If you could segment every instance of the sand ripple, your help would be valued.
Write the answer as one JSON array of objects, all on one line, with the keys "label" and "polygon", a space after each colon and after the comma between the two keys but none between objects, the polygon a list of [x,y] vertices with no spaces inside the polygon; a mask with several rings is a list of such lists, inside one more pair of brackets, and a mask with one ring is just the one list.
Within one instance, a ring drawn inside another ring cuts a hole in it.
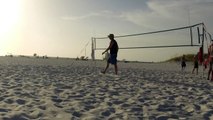
[{"label": "sand ripple", "polygon": [[[70,64],[74,61],[63,61],[49,60],[45,61],[39,60],[35,61],[30,59],[30,60],[19,61],[15,64],[13,60],[0,64],[1,73],[0,80],[0,118],[4,120],[28,120],[35,119],[50,120],[59,119],[68,120],[73,119],[96,120],[107,119],[111,120],[120,119],[137,119],[135,120],[148,119],[158,120],[177,119],[185,120],[192,119],[204,119],[209,120],[213,118],[213,96],[212,94],[213,84],[201,76],[203,75],[193,75],[187,70],[184,74],[180,71],[163,68],[162,71],[157,65],[157,68],[137,67],[127,67],[132,63],[127,64],[123,63],[124,67],[120,67],[118,76],[113,74],[113,68],[109,69],[108,73],[104,75],[99,72],[104,66],[100,67],[101,65],[95,67],[93,62],[88,63],[84,61],[78,62],[74,65]],[[12,62],[11,65],[7,63]],[[61,61],[62,65],[59,64]]]}]

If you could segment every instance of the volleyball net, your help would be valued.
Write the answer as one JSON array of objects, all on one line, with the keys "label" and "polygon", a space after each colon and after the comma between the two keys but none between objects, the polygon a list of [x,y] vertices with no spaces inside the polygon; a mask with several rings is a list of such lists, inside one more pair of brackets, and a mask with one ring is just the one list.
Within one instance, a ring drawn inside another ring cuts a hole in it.
[{"label": "volleyball net", "polygon": [[[126,49],[124,50],[132,49],[130,50],[141,49],[154,49],[154,48],[158,49],[162,48],[166,48],[193,47],[203,47],[205,43],[208,45],[212,39],[210,34],[208,32],[204,23],[198,23],[200,24],[195,24],[193,25],[176,28],[169,29],[156,31],[148,32],[133,34],[124,35],[116,36],[115,34],[115,38],[119,45],[119,50]],[[101,58],[96,55],[97,54],[101,54],[109,45],[110,40],[106,37],[92,37],[91,54],[91,58],[95,61],[96,57]]]}]

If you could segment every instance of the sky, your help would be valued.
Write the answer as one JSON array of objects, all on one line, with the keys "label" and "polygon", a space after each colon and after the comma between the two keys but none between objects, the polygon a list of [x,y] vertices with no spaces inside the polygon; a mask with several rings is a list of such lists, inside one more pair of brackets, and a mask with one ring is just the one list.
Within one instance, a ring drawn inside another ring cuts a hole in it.
[{"label": "sky", "polygon": [[[69,57],[74,58],[82,56],[87,56],[91,59],[91,37],[105,37],[112,32],[115,36],[138,33],[162,30],[186,26],[203,22],[207,28],[208,32],[212,34],[213,32],[213,13],[213,0],[0,0],[0,55],[5,55],[9,54],[18,55],[32,55],[35,53],[41,56],[45,55],[50,56]],[[176,56],[190,53],[195,54],[198,50],[198,48],[194,48],[172,48],[150,49],[119,50],[118,59],[121,60],[146,61],[163,61]],[[132,37],[127,38],[124,40],[116,37],[119,47],[138,46],[163,45],[174,44],[188,44],[190,37],[187,37],[188,31],[172,32],[171,36],[166,33],[155,35]],[[107,39],[96,44],[102,47],[108,47],[109,43],[109,39]],[[96,58],[103,59],[102,51],[96,51]],[[193,34],[196,35],[196,31],[193,30]],[[179,38],[179,42],[174,38]]]}]

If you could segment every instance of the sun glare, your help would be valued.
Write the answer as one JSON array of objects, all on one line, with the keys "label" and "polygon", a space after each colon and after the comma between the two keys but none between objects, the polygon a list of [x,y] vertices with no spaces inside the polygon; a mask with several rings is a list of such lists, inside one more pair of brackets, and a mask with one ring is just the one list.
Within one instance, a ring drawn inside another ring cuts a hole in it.
[{"label": "sun glare", "polygon": [[1,52],[3,48],[5,48],[9,41],[7,38],[11,38],[13,35],[11,33],[17,24],[18,22],[18,20],[20,16],[20,0],[0,0],[0,46]]}]

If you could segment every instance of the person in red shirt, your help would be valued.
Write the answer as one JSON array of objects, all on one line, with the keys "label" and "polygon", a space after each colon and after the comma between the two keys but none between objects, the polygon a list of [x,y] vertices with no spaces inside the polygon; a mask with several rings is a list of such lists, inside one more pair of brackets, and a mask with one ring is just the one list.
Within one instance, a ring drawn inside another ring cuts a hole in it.
[{"label": "person in red shirt", "polygon": [[[213,60],[213,41],[211,45],[210,45],[208,49],[209,63],[209,68],[207,80],[209,80],[210,78],[211,73],[212,74],[212,70]],[[213,82],[213,75],[211,78],[211,82],[212,80]]]}]

